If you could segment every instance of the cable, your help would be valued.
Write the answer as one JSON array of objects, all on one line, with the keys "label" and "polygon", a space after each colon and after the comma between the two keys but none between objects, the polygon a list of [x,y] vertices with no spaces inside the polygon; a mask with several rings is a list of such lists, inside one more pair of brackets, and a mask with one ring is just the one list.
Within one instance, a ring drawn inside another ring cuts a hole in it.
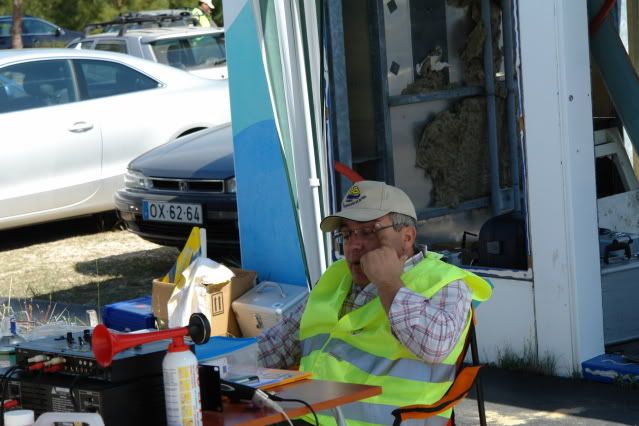
[{"label": "cable", "polygon": [[316,426],[319,426],[319,422],[316,413],[310,404],[309,404],[305,401],[299,399],[287,398],[283,398],[276,395],[268,392],[263,392],[268,395],[268,398],[274,401],[282,402],[286,401],[287,402],[295,402],[300,403],[306,406],[313,415],[315,423]]},{"label": "cable", "polygon": [[7,400],[7,396],[9,385],[9,380],[11,376],[14,372],[18,370],[23,370],[19,365],[15,365],[8,368],[3,375],[0,381],[3,387],[2,397],[2,401],[0,401],[0,419],[4,419],[5,403],[6,398]]},{"label": "cable", "polygon": [[270,394],[260,389],[256,389],[255,393],[252,400],[255,403],[259,405],[268,407],[280,413],[285,419],[290,426],[294,426],[291,420],[283,408],[274,400],[270,398]]},{"label": "cable", "polygon": [[301,403],[307,407],[314,416],[316,426],[320,425],[316,414],[311,405],[304,401],[299,399],[292,399],[282,398],[271,393],[246,385],[221,379],[220,382],[220,389],[221,393],[230,398],[233,402],[241,400],[250,401],[259,406],[266,406],[278,412],[283,415],[288,423],[292,426],[292,423],[285,411],[277,402],[285,401]]},{"label": "cable", "polygon": [[77,384],[77,383],[82,376],[80,375],[76,375],[72,380],[70,385],[69,386],[69,391],[71,402],[73,407],[76,412],[80,412],[81,410],[80,408],[77,400],[74,393],[76,389],[74,389]]}]

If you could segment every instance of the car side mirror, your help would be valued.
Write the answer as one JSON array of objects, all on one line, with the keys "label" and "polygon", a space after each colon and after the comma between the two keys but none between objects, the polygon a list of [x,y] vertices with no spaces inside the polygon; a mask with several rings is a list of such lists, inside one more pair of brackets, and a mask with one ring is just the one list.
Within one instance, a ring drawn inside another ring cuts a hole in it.
[{"label": "car side mirror", "polygon": [[56,28],[55,34],[56,38],[58,36],[60,36],[64,34],[64,32],[59,26],[58,28]]}]

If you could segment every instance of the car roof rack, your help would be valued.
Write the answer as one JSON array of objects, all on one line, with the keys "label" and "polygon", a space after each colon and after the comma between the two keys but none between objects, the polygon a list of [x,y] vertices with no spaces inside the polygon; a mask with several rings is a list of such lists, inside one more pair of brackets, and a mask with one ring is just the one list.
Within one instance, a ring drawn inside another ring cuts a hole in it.
[{"label": "car roof rack", "polygon": [[131,27],[139,28],[175,26],[176,22],[181,21],[187,25],[195,25],[196,21],[191,12],[185,9],[167,9],[165,10],[160,10],[122,13],[116,18],[110,21],[88,24],[84,28],[84,35],[86,36],[96,29],[101,29],[105,32],[113,32],[113,28],[118,28],[118,35],[124,35]]}]

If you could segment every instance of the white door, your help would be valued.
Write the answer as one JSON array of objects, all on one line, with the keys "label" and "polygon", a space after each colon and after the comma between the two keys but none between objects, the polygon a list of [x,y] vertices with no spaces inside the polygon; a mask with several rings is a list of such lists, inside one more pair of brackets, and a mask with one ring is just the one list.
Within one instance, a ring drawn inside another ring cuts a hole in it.
[{"label": "white door", "polygon": [[32,61],[14,64],[0,68],[0,171],[0,225],[5,221],[13,222],[21,217],[28,217],[44,212],[48,214],[69,206],[80,204],[96,192],[100,185],[102,156],[101,132],[91,112],[78,101],[78,91],[74,79],[70,61],[60,59]]}]

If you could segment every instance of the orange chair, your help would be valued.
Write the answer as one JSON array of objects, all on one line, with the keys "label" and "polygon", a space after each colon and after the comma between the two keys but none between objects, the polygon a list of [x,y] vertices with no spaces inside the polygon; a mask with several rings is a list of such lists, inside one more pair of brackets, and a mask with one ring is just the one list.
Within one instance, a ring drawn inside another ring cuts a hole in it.
[{"label": "orange chair", "polygon": [[[463,349],[457,361],[457,374],[451,386],[445,394],[439,400],[432,404],[426,405],[414,405],[406,406],[393,410],[392,415],[396,418],[392,426],[399,426],[404,420],[415,419],[423,419],[431,417],[452,408],[467,396],[473,386],[475,386],[480,422],[481,426],[486,426],[486,421],[483,394],[480,378],[478,375],[480,367],[475,330],[476,317],[473,309],[471,308],[472,319]],[[469,346],[471,350],[472,365],[463,365]],[[454,411],[448,423],[449,426],[455,426]]]}]

